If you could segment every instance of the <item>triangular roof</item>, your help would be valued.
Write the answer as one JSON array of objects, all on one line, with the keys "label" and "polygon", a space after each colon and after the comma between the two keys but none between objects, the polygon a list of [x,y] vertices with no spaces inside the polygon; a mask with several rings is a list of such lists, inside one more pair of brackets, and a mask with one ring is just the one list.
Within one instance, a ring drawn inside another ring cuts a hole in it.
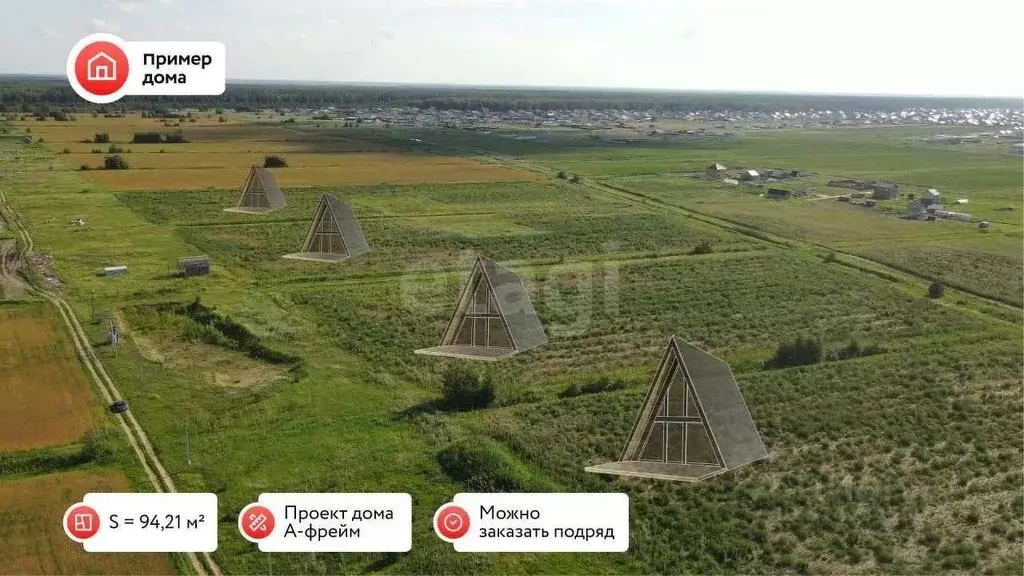
[{"label": "triangular roof", "polygon": [[548,341],[520,277],[510,270],[483,256],[478,256],[464,285],[458,302],[439,347],[416,351],[416,353],[474,359],[496,360],[543,345]]},{"label": "triangular roof", "polygon": [[723,171],[727,169],[726,166],[723,165],[719,163],[714,163],[707,168],[710,170]]},{"label": "triangular roof", "polygon": [[263,196],[266,200],[265,207],[262,202],[257,208],[262,208],[266,211],[277,210],[286,207],[286,200],[273,174],[267,169],[254,163],[251,167],[241,191],[239,199],[236,204],[236,208],[254,208],[246,202],[246,196],[250,193]]},{"label": "triangular roof", "polygon": [[767,453],[728,364],[684,340],[672,337],[618,462],[589,467],[586,471],[675,480],[699,480],[737,468],[766,457]]},{"label": "triangular roof", "polygon": [[351,207],[333,195],[324,193],[320,200],[312,222],[302,246],[301,252],[323,252],[322,248],[314,246],[314,237],[321,223],[325,219],[332,223],[340,235],[343,245],[344,252],[350,258],[366,252],[369,248],[364,235]]},{"label": "triangular roof", "polygon": [[520,352],[545,344],[547,339],[545,334],[520,277],[510,270],[483,256],[478,256],[473,268],[464,286],[457,306],[442,342],[444,345],[452,342],[470,303],[474,295],[474,289],[480,279],[484,279],[488,284],[500,313],[507,327],[513,348]]}]

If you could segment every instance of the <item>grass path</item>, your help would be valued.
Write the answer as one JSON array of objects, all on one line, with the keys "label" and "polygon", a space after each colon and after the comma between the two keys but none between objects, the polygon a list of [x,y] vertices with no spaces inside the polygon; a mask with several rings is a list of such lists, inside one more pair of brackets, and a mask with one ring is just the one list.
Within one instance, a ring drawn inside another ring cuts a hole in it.
[{"label": "grass path", "polygon": [[[57,308],[71,336],[78,355],[95,382],[107,405],[122,397],[91,345],[71,307],[60,297],[22,281],[15,275],[10,274],[5,264],[0,268],[0,272],[8,282],[21,283],[26,291],[41,297]],[[177,492],[177,488],[158,457],[143,429],[131,412],[126,412],[116,417],[156,492]],[[34,245],[32,238],[16,213],[11,210],[4,193],[0,190],[0,210],[10,226],[16,230],[22,241],[25,256],[31,255]],[[221,576],[220,568],[208,553],[203,554],[207,569],[201,563],[195,553],[188,553],[187,558],[197,574]]]}]

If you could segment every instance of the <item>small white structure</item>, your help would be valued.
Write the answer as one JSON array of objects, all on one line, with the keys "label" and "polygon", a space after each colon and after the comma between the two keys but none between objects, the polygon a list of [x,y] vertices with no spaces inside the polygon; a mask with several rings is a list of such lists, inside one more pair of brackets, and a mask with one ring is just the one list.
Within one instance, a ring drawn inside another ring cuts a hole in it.
[{"label": "small white structure", "polygon": [[959,198],[956,202],[957,205],[964,205],[969,203],[968,199],[962,198],[960,200]]},{"label": "small white structure", "polygon": [[87,61],[87,79],[90,81],[116,81],[117,77],[117,63],[115,59],[101,51]]},{"label": "small white structure", "polygon": [[726,184],[735,185],[739,185],[739,181],[735,179],[729,178],[724,178],[726,179],[722,179],[722,182]]},{"label": "small white structure", "polygon": [[745,170],[740,176],[740,180],[747,181],[751,180],[755,180],[759,178],[759,173],[755,170]]},{"label": "small white structure", "polygon": [[122,276],[127,274],[128,270],[127,266],[114,266],[110,267],[104,267],[104,274],[107,276]]}]

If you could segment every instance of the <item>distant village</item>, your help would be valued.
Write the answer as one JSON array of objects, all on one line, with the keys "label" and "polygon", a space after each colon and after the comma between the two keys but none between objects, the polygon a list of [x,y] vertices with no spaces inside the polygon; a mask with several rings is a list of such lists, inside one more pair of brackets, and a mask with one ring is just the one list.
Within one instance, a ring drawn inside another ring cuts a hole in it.
[{"label": "distant village", "polygon": [[[896,125],[928,125],[977,127],[988,131],[985,135],[991,137],[1020,138],[1024,132],[1024,109],[936,109],[910,108],[895,112],[869,111],[815,110],[788,112],[720,112],[702,111],[672,112],[612,110],[572,110],[548,111],[526,110],[494,111],[485,109],[455,110],[422,109],[413,107],[343,109],[329,108],[291,111],[319,118],[421,128],[457,128],[496,129],[513,126],[528,128],[569,128],[595,130],[619,128],[645,129],[658,120],[687,121],[722,124],[741,123],[748,129],[802,128],[812,126]],[[956,138],[985,137],[980,134],[976,136],[950,136]]]},{"label": "distant village", "polygon": [[[792,197],[816,197],[871,208],[880,200],[896,200],[901,197],[900,184],[859,179],[831,179],[826,182],[826,187],[851,190],[837,195],[817,194],[805,185],[796,189],[773,187],[776,182],[804,178],[812,175],[795,170],[766,169],[760,170],[747,168],[731,169],[719,163],[715,163],[708,166],[703,173],[693,174],[697,179],[716,180],[728,185],[767,188],[763,195],[768,200],[786,200]],[[909,220],[919,220],[934,221],[938,219],[945,219],[969,222],[973,221],[972,215],[962,211],[969,203],[969,198],[957,198],[950,201],[957,209],[947,208],[942,195],[937,188],[929,188],[918,196],[909,191],[903,195],[909,202],[903,217]],[[989,222],[982,219],[979,223],[979,229],[989,229]]]}]

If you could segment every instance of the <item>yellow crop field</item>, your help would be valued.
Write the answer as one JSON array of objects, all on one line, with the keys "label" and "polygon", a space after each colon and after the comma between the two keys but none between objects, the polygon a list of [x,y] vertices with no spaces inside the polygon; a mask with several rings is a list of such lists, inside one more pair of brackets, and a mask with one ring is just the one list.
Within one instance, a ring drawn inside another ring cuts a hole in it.
[{"label": "yellow crop field", "polygon": [[[339,153],[359,151],[364,152],[384,152],[389,151],[382,146],[349,140],[337,139],[313,142],[296,140],[265,141],[230,140],[216,141],[190,142],[186,144],[130,144],[120,143],[116,145],[132,152],[121,153],[129,160],[137,155],[152,154],[181,155],[194,154],[203,155],[227,153],[247,153],[259,155],[260,159],[265,155],[287,155],[291,153]],[[102,163],[103,157],[109,154],[109,144],[100,144],[77,142],[57,142],[46,139],[44,145],[59,158],[71,163],[63,152],[65,148],[72,154],[85,154],[91,156],[90,165]],[[93,149],[99,149],[101,153],[91,154]]]},{"label": "yellow crop field", "polygon": [[[224,152],[213,154],[184,153],[144,154],[122,154],[132,169],[244,168],[256,163],[262,165],[264,158],[268,153],[283,157],[287,162],[289,169],[330,167],[346,169],[367,169],[391,170],[416,167],[449,167],[454,170],[480,167],[481,163],[468,159],[435,155],[387,153],[293,153],[287,154],[276,152]],[[82,164],[88,164],[92,167],[102,166],[105,154],[69,154],[60,156],[64,161],[76,167]],[[274,168],[274,174],[287,171]]]},{"label": "yellow crop field", "polygon": [[[533,172],[519,171],[458,158],[410,156],[374,161],[373,154],[344,154],[332,156],[339,162],[329,166],[293,167],[274,169],[273,173],[282,188],[309,186],[341,186],[383,184],[447,183],[458,183],[535,180],[540,176]],[[88,173],[96,182],[112,190],[175,190],[217,188],[242,188],[251,161],[247,159],[235,166],[212,170],[208,168],[101,170]],[[349,164],[341,162],[351,156]],[[135,159],[128,156],[129,165]]]},{"label": "yellow crop field", "polygon": [[66,536],[61,525],[61,519],[68,506],[77,502],[88,492],[129,492],[131,488],[123,475],[115,470],[93,469],[93,470],[51,474],[0,483],[0,543],[0,574],[174,574],[174,569],[167,554],[91,554],[84,551],[81,544],[74,543]]},{"label": "yellow crop field", "polygon": [[64,334],[56,329],[52,319],[43,308],[31,313],[0,312],[0,451],[23,450],[70,443],[80,440],[90,427],[92,420],[92,390],[84,379],[73,347]]}]

